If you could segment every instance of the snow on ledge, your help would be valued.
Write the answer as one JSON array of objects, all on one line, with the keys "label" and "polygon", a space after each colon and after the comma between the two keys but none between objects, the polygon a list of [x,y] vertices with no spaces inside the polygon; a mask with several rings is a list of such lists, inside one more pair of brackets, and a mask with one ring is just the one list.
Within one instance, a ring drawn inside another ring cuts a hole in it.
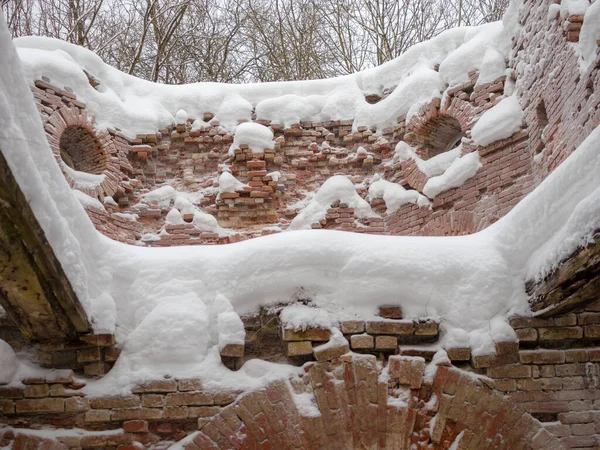
[{"label": "snow on ledge", "polygon": [[375,199],[382,198],[386,205],[386,214],[392,214],[400,209],[404,204],[411,203],[416,204],[421,207],[430,206],[431,202],[424,196],[415,190],[406,190],[404,187],[397,183],[393,183],[385,180],[376,175],[374,178],[374,182],[369,186],[369,199]]},{"label": "snow on ledge", "polygon": [[246,122],[239,125],[235,128],[234,140],[229,150],[229,155],[234,156],[234,149],[238,148],[242,145],[247,145],[253,153],[263,153],[265,149],[273,149],[275,143],[273,140],[274,136],[272,130],[260,124],[251,122]]},{"label": "snow on ledge", "polygon": [[471,135],[475,144],[481,146],[486,146],[497,141],[507,138],[521,129],[523,122],[524,114],[516,94],[504,99],[483,114],[471,130]]},{"label": "snow on ledge", "polygon": [[363,199],[358,194],[354,185],[350,179],[342,175],[336,175],[326,180],[319,189],[314,197],[299,213],[291,222],[289,228],[291,230],[310,229],[313,224],[325,219],[327,211],[335,201],[339,201],[348,205],[349,208],[354,208],[354,215],[359,218],[374,217],[378,216],[371,209],[370,205]]},{"label": "snow on ledge", "polygon": [[471,152],[455,160],[442,175],[430,178],[425,185],[422,192],[428,197],[432,199],[441,193],[450,189],[462,186],[467,180],[473,177],[482,165],[480,161],[479,152]]},{"label": "snow on ledge", "polygon": [[[60,87],[69,86],[87,106],[88,115],[96,118],[95,125],[99,130],[116,127],[132,137],[140,133],[155,133],[157,129],[190,119],[194,121],[194,130],[207,125],[202,121],[204,112],[211,112],[223,128],[230,131],[241,121],[250,121],[254,109],[257,118],[288,126],[301,121],[322,122],[332,120],[355,120],[354,127],[364,126],[382,129],[395,125],[397,117],[409,113],[419,106],[441,96],[447,85],[453,86],[469,80],[468,73],[488,66],[491,48],[504,58],[508,57],[510,45],[510,31],[500,21],[475,27],[460,27],[445,31],[432,39],[415,45],[395,59],[380,66],[349,75],[320,80],[247,84],[196,83],[185,85],[166,85],[154,83],[125,74],[106,64],[94,53],[84,48],[55,39],[40,37],[22,37],[14,40],[26,77],[30,84],[44,76]],[[390,96],[375,104],[368,104],[364,95],[374,94],[381,95],[384,89],[396,87]],[[90,85],[86,72],[92,75],[100,84],[95,88]]]}]

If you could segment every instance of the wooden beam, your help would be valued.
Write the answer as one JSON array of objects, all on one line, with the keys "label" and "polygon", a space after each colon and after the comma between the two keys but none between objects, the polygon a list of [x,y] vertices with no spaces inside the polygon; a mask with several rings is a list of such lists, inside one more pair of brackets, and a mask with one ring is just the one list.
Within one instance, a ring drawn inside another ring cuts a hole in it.
[{"label": "wooden beam", "polygon": [[592,300],[597,300],[600,295],[600,230],[594,234],[594,242],[579,249],[560,263],[556,269],[549,276],[537,282],[531,280],[526,283],[526,290],[530,297],[530,302],[532,310],[542,317],[548,317],[568,312],[581,306]]},{"label": "wooden beam", "polygon": [[64,271],[23,193],[17,183],[4,157],[0,151],[0,303],[22,331],[25,337],[37,341],[42,341],[62,339],[91,331],[87,315],[76,295]]}]

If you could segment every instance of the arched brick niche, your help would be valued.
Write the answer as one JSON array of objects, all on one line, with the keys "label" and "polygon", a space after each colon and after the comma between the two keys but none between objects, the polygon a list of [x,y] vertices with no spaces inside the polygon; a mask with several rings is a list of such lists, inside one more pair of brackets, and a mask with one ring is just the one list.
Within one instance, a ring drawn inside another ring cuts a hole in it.
[{"label": "arched brick niche", "polygon": [[60,137],[59,145],[60,151],[60,156],[63,162],[73,169],[79,171],[97,175],[101,174],[107,169],[108,161],[108,156],[96,137],[94,132],[85,126],[68,126],[63,132]]},{"label": "arched brick niche", "polygon": [[417,148],[420,155],[423,159],[427,159],[450,150],[459,145],[464,134],[459,121],[453,117],[445,115],[440,115],[427,121],[420,126],[409,138],[411,140],[410,144]]}]

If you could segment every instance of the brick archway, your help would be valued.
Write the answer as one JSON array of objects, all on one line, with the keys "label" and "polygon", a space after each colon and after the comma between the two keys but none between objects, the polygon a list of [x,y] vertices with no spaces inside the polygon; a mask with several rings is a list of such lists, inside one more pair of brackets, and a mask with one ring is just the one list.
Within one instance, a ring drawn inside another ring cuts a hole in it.
[{"label": "brick archway", "polygon": [[98,175],[103,173],[108,168],[108,156],[105,150],[101,146],[94,132],[85,126],[69,126],[61,133],[59,144],[61,160],[74,170]]},{"label": "brick archway", "polygon": [[454,97],[449,99],[442,105],[440,99],[435,99],[430,103],[422,107],[417,115],[413,117],[407,125],[404,140],[416,149],[421,158],[427,159],[455,148],[460,142],[461,138],[465,136],[465,132],[472,127],[472,123],[475,113],[473,106],[468,102]]}]

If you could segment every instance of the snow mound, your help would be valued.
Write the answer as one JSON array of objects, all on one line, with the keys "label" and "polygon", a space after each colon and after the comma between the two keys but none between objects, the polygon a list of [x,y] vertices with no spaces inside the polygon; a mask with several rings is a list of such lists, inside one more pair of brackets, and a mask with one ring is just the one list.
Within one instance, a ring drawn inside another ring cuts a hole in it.
[{"label": "snow mound", "polygon": [[175,115],[175,123],[179,125],[180,124],[184,124],[186,123],[188,119],[188,115],[186,111],[182,109],[181,109],[177,111]]},{"label": "snow mound", "polygon": [[76,197],[84,208],[93,209],[103,212],[107,211],[104,206],[100,201],[95,198],[88,195],[78,190],[73,190]]},{"label": "snow mound", "polygon": [[432,198],[447,190],[461,186],[469,179],[473,177],[482,165],[480,161],[479,152],[473,152],[465,155],[454,161],[443,174],[429,179],[423,188],[423,192],[427,197]]},{"label": "snow mound", "polygon": [[184,224],[185,222],[182,215],[178,209],[176,208],[172,208],[167,215],[165,221],[166,224],[171,225],[177,225]]},{"label": "snow mound", "polygon": [[223,172],[219,177],[218,181],[219,189],[219,193],[235,193],[236,191],[240,191],[244,189],[247,185],[243,183],[238,180],[229,172]]},{"label": "snow mound", "polygon": [[234,139],[233,143],[230,149],[230,154],[233,154],[233,149],[238,148],[242,145],[247,145],[253,153],[263,153],[265,149],[270,149],[274,148],[273,131],[269,128],[257,123],[250,122],[246,122],[237,126],[235,130]]},{"label": "snow mound", "polygon": [[19,364],[15,353],[10,345],[4,341],[0,339],[0,385],[8,384],[12,381],[14,377],[17,372]]},{"label": "snow mound", "polygon": [[177,191],[172,186],[166,185],[149,192],[141,196],[141,200],[149,204],[156,204],[160,209],[165,209],[169,207],[171,202],[174,201],[177,196]]},{"label": "snow mound", "polygon": [[579,63],[582,74],[586,74],[590,69],[592,67],[598,56],[598,43],[600,40],[600,2],[596,1],[590,5],[584,0],[580,3],[587,3],[588,8],[586,8],[583,24],[580,33],[579,41],[580,55]]},{"label": "snow mound", "polygon": [[314,347],[314,351],[317,352],[323,351],[328,349],[337,347],[345,345],[349,345],[348,341],[339,329],[334,326],[331,330],[331,336],[328,342],[324,344]]},{"label": "snow mound", "polygon": [[173,364],[195,365],[202,362],[208,353],[209,345],[211,341],[207,307],[197,294],[191,292],[187,294],[167,297],[147,314],[141,322],[132,332],[124,347],[117,364],[124,364],[134,371],[149,367],[156,369],[165,370],[169,373]]},{"label": "snow mound", "polygon": [[479,76],[475,85],[481,85],[492,82],[505,74],[506,68],[505,57],[494,48],[490,47],[485,51]]},{"label": "snow mound", "polygon": [[74,182],[74,188],[78,188],[82,189],[89,188],[94,188],[100,185],[105,180],[105,175],[103,174],[98,175],[80,171],[75,170],[63,162],[61,162],[61,167]]},{"label": "snow mound", "polygon": [[354,185],[350,179],[342,175],[338,175],[328,178],[319,189],[315,196],[300,212],[293,220],[290,224],[289,230],[310,229],[313,224],[325,219],[327,211],[334,202],[338,201],[342,203],[347,204],[349,208],[354,208],[354,213],[356,217],[362,218],[376,216],[367,202],[359,196]]},{"label": "snow mound", "polygon": [[417,204],[419,206],[430,206],[430,201],[416,190],[407,190],[399,184],[387,181],[376,176],[374,177],[375,181],[369,186],[369,197],[372,199],[382,198],[385,202],[388,214],[392,214],[398,210],[403,205],[407,203]]},{"label": "snow mound", "polygon": [[509,137],[520,129],[523,124],[524,113],[516,95],[513,95],[502,100],[496,105],[484,113],[472,129],[471,133],[474,143],[481,146],[486,146],[492,143]]},{"label": "snow mound", "polygon": [[460,158],[462,150],[462,146],[460,145],[453,149],[439,154],[426,160],[421,159],[421,158],[410,145],[403,141],[399,141],[395,148],[394,158],[399,161],[405,161],[409,159],[414,160],[419,170],[428,177],[432,177],[440,175],[457,159]]},{"label": "snow mound", "polygon": [[219,225],[217,219],[212,215],[199,210],[196,210],[194,214],[192,222],[195,227],[203,231],[220,233],[223,231]]},{"label": "snow mound", "polygon": [[295,331],[305,330],[308,328],[315,328],[330,329],[334,324],[328,312],[321,308],[310,307],[299,303],[287,306],[280,311],[280,318],[283,328],[288,329],[292,329]]}]

